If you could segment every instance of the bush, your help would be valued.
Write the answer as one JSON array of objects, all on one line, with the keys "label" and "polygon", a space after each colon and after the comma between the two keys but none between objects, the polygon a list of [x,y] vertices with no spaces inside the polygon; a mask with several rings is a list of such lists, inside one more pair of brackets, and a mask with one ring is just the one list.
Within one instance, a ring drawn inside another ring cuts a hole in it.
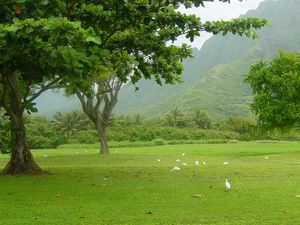
[{"label": "bush", "polygon": [[193,116],[193,120],[197,127],[203,129],[210,129],[212,127],[212,123],[210,118],[209,118],[208,114],[203,111],[202,111],[199,109],[198,108],[195,112],[195,114]]},{"label": "bush", "polygon": [[0,151],[2,154],[6,154],[10,152],[11,144],[10,127],[9,121],[7,116],[6,115],[5,116],[3,111],[0,111]]},{"label": "bush", "polygon": [[32,149],[38,149],[55,148],[59,145],[66,143],[67,143],[67,139],[56,131],[53,125],[50,121],[47,120],[47,118],[39,116],[26,116],[25,119],[25,125],[27,129],[27,133],[29,144]]},{"label": "bush", "polygon": [[109,141],[152,141],[156,139],[162,139],[166,141],[177,140],[206,140],[211,139],[209,140],[216,139],[240,139],[240,135],[238,133],[231,131],[206,130],[195,128],[182,128],[172,127],[154,126],[150,126],[140,125],[138,126],[130,126],[126,128],[110,128],[107,133]]},{"label": "bush", "polygon": [[33,149],[41,149],[56,148],[57,146],[54,141],[49,138],[42,136],[31,136],[29,142],[30,147]]},{"label": "bush", "polygon": [[155,145],[164,145],[165,144],[165,140],[163,139],[154,139],[153,142]]},{"label": "bush", "polygon": [[244,134],[251,134],[253,130],[253,129],[256,125],[256,123],[254,119],[249,117],[236,116],[234,117],[230,117],[225,123],[223,129],[233,131],[243,135],[245,135],[245,137],[249,137],[248,136]]},{"label": "bush", "polygon": [[85,131],[84,130],[76,133],[71,136],[70,140],[72,143],[85,144],[94,144],[98,142],[97,132],[93,130],[89,130]]}]

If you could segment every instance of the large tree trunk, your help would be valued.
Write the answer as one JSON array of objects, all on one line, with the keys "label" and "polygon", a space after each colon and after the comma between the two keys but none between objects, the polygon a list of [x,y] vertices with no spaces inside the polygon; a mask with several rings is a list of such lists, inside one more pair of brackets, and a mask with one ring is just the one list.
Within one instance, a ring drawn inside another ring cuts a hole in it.
[{"label": "large tree trunk", "polygon": [[101,126],[101,124],[97,124],[96,126],[99,140],[100,144],[100,154],[110,154],[108,147],[108,144],[106,134],[106,126],[102,124]]},{"label": "large tree trunk", "polygon": [[23,114],[24,110],[22,102],[22,97],[19,92],[17,72],[15,72],[7,78],[7,86],[9,90],[9,95],[10,102],[4,106],[9,116],[11,124],[11,132],[12,142],[13,146],[10,153],[11,157],[8,163],[1,173],[6,175],[11,174],[13,175],[18,174],[39,174],[44,173],[34,160],[32,155],[30,151],[29,145],[27,140]]},{"label": "large tree trunk", "polygon": [[19,117],[15,116],[15,118],[11,118],[12,126],[12,131],[14,147],[11,150],[11,159],[1,173],[2,174],[8,175],[9,174],[13,175],[20,174],[42,174],[43,172],[41,169],[34,160],[29,147],[27,140],[24,123],[23,114]]}]

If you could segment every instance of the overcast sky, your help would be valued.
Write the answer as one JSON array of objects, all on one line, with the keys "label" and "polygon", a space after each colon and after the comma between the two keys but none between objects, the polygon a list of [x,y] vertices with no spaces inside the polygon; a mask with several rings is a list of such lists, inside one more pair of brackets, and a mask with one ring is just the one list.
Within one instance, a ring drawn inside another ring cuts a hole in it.
[{"label": "overcast sky", "polygon": [[[195,14],[199,17],[201,18],[202,22],[208,20],[228,20],[239,17],[239,16],[244,14],[251,9],[255,9],[258,7],[259,3],[263,2],[265,0],[245,0],[241,2],[238,0],[231,0],[231,4],[225,3],[216,2],[212,3],[206,3],[205,8],[202,7],[190,9],[186,10],[187,9],[182,9],[179,11],[184,11],[191,14]],[[183,37],[179,39],[179,42],[184,42],[189,44],[200,49],[203,44],[211,35],[206,33],[201,33],[201,37],[197,38],[193,43],[191,43]]]}]

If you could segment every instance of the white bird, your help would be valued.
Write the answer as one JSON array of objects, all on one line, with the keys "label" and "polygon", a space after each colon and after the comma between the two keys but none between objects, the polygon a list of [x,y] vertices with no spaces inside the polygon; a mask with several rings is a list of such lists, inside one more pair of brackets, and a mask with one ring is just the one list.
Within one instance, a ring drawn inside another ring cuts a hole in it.
[{"label": "white bird", "polygon": [[227,179],[226,178],[225,184],[225,188],[226,190],[230,190],[231,186]]},{"label": "white bird", "polygon": [[230,163],[227,162],[224,162],[223,165],[226,166]]},{"label": "white bird", "polygon": [[269,157],[267,156],[265,156],[265,159],[269,159]]},{"label": "white bird", "polygon": [[183,161],[182,166],[187,166],[187,163],[184,163]]},{"label": "white bird", "polygon": [[178,167],[175,167],[170,170],[171,171],[180,171],[182,169]]},{"label": "white bird", "polygon": [[162,160],[159,159],[156,161],[160,162]]},{"label": "white bird", "polygon": [[183,156],[185,156],[185,153],[180,154]]},{"label": "white bird", "polygon": [[206,162],[204,161],[202,162],[203,166],[206,166]]},{"label": "white bird", "polygon": [[180,159],[177,159],[176,162],[180,162]]},{"label": "white bird", "polygon": [[195,162],[195,166],[199,166],[199,161],[197,159]]}]

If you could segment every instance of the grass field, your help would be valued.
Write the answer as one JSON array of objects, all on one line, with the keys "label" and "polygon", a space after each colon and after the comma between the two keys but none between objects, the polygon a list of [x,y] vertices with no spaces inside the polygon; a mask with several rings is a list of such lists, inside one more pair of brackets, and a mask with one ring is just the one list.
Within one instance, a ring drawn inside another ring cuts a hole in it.
[{"label": "grass field", "polygon": [[[261,143],[248,142],[227,144],[167,145],[153,147],[113,148],[111,156],[98,156],[96,148],[87,146],[64,148],[55,150],[37,150],[33,151],[40,166],[52,174],[43,176],[0,176],[0,225],[25,225],[29,224],[52,225],[97,225],[101,224],[128,225],[198,225],[203,224],[236,225],[252,224],[259,225],[267,224],[274,225],[283,225],[300,224],[300,190],[300,143]],[[9,156],[5,155],[0,155],[0,167],[4,166]],[[224,186],[226,177],[230,181],[232,189],[226,192]],[[169,172],[175,166],[182,167],[181,171]],[[189,165],[185,167],[176,162],[176,158]],[[194,165],[195,159],[200,161],[200,167]],[[223,165],[224,161],[230,162],[228,166]],[[206,167],[202,166],[202,161],[206,162]]]}]

